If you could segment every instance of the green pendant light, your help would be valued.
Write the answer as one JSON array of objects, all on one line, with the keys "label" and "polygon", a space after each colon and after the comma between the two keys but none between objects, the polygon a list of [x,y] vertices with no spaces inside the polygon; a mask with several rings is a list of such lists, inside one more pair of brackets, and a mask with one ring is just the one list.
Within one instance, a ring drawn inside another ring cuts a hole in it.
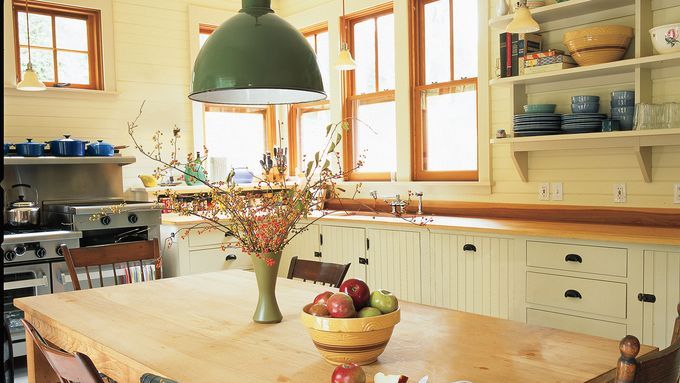
[{"label": "green pendant light", "polygon": [[242,8],[239,13],[223,23],[206,41],[195,60],[192,81],[192,87],[189,98],[195,101],[220,104],[261,105],[302,103],[326,99],[321,75],[314,51],[302,34],[286,21],[274,14],[271,8],[271,0],[242,0]]}]

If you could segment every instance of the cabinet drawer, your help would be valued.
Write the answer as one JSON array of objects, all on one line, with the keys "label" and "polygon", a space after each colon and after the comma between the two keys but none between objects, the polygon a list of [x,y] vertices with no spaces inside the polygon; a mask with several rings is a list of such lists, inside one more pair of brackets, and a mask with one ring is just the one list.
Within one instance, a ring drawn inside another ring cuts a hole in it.
[{"label": "cabinet drawer", "polygon": [[[538,273],[527,272],[527,302],[582,312],[621,318],[626,318],[626,307],[627,287],[625,283],[610,282]],[[573,297],[577,295],[581,297]]]},{"label": "cabinet drawer", "polygon": [[215,247],[220,246],[234,240],[232,236],[226,238],[224,233],[220,231],[215,229],[203,232],[200,232],[200,229],[193,229],[188,236],[188,240],[189,248],[194,248],[210,246]]},{"label": "cabinet drawer", "polygon": [[533,309],[527,309],[527,324],[554,328],[566,331],[570,331],[619,340],[627,335],[627,326],[624,324],[593,319]]},{"label": "cabinet drawer", "polygon": [[[197,250],[189,252],[190,273],[193,274],[218,271],[229,269],[247,269],[252,268],[252,263],[248,255],[239,251],[232,251],[232,249],[228,249],[224,251],[219,247],[214,249]],[[237,259],[231,259],[233,255]]]},{"label": "cabinet drawer", "polygon": [[579,245],[529,241],[527,244],[527,265],[529,266],[597,274],[626,277],[627,273],[627,249],[623,248],[615,248],[595,246]]}]

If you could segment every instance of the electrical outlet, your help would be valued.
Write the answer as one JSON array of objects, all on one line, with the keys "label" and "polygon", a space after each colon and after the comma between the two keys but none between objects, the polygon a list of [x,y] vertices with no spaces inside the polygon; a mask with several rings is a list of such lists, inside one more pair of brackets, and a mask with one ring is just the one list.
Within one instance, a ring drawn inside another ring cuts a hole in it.
[{"label": "electrical outlet", "polygon": [[548,183],[543,183],[539,185],[539,200],[544,201],[549,201],[550,199],[550,184]]},{"label": "electrical outlet", "polygon": [[563,184],[560,182],[550,183],[550,196],[553,201],[562,201],[563,199]]},{"label": "electrical outlet", "polygon": [[624,184],[614,184],[613,192],[614,194],[614,202],[617,203],[626,203],[627,197],[626,189],[626,185]]},{"label": "electrical outlet", "polygon": [[674,185],[674,190],[673,194],[674,198],[674,203],[676,204],[680,204],[680,183]]}]

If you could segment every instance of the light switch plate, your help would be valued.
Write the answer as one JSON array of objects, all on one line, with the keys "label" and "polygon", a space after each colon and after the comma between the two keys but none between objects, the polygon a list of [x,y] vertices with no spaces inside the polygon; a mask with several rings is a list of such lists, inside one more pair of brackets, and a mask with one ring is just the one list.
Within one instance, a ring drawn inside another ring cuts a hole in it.
[{"label": "light switch plate", "polygon": [[627,200],[626,185],[622,183],[623,184],[614,184],[613,192],[614,194],[614,202],[617,203],[626,203]]},{"label": "light switch plate", "polygon": [[674,198],[674,203],[676,204],[680,204],[680,183],[676,184],[675,183],[673,190],[674,190],[673,194]]},{"label": "light switch plate", "polygon": [[550,184],[551,189],[550,190],[550,196],[553,201],[562,201],[563,199],[563,186],[562,182],[556,182]]},{"label": "light switch plate", "polygon": [[549,201],[550,199],[550,184],[548,183],[541,183],[539,186],[539,200],[542,201]]}]

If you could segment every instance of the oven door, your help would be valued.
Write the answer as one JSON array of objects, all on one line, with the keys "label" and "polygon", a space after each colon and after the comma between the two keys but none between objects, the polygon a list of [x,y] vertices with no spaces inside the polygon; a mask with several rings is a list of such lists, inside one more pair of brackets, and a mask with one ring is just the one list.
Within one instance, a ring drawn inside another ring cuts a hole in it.
[{"label": "oven door", "polygon": [[47,294],[51,294],[51,282],[49,265],[45,263],[32,265],[5,266],[3,276],[3,308],[4,318],[8,321],[13,344],[13,352],[15,357],[25,355],[25,335],[23,326],[21,322],[24,313],[13,305],[14,299]]},{"label": "oven door", "polygon": [[[71,277],[65,262],[56,262],[51,265],[53,278],[52,282],[52,286],[54,293],[70,291],[74,290]],[[113,269],[111,265],[102,266],[103,286],[111,286],[115,285],[114,274]],[[93,288],[102,287],[102,283],[99,272],[98,267],[89,267],[89,273]],[[78,279],[80,282],[81,289],[88,289],[87,276],[84,269],[78,271]],[[117,270],[116,275],[119,279],[119,284],[125,282],[121,280],[122,274],[121,270]]]}]

